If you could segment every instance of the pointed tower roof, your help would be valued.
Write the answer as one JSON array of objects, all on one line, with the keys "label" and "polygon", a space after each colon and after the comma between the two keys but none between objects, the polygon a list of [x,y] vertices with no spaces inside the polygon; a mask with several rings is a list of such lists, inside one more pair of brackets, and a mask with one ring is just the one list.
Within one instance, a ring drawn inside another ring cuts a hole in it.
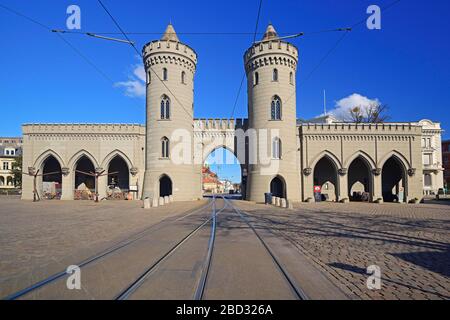
[{"label": "pointed tower roof", "polygon": [[161,39],[162,40],[170,41],[174,41],[179,42],[179,40],[176,33],[174,28],[172,24],[170,23],[169,23]]},{"label": "pointed tower roof", "polygon": [[267,27],[266,32],[265,32],[262,40],[265,41],[267,40],[278,39],[278,36],[276,31],[271,23],[269,23]]}]

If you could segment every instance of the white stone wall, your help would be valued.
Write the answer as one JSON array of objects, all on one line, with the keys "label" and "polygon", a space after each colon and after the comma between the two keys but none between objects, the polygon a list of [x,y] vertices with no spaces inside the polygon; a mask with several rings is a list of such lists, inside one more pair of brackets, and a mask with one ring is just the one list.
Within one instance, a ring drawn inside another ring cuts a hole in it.
[{"label": "white stone wall", "polygon": [[309,124],[305,123],[300,126],[301,135],[302,169],[302,200],[306,201],[313,198],[313,189],[314,167],[322,157],[327,156],[340,171],[338,175],[338,201],[345,201],[349,199],[347,180],[348,168],[357,157],[361,157],[367,164],[371,172],[369,177],[372,191],[372,200],[376,201],[382,198],[382,180],[383,166],[390,157],[395,157],[403,167],[406,182],[405,191],[407,200],[422,199],[422,187],[423,183],[420,139],[422,135],[422,126],[407,123],[391,124],[357,124],[343,123],[321,124]]},{"label": "white stone wall", "polygon": [[[138,185],[138,189],[142,192],[142,187],[144,168],[145,129],[142,125],[126,124],[27,124],[22,126],[23,132],[23,171],[28,172],[30,167],[42,172],[46,158],[52,155],[57,159],[62,169],[66,169],[68,174],[62,176],[62,200],[73,200],[74,190],[75,168],[78,160],[84,155],[91,160],[95,168],[108,170],[109,162],[117,155],[121,156],[127,164],[130,174],[129,180],[131,185]],[[33,177],[24,174],[23,183],[22,198],[28,200],[33,198]],[[102,199],[106,194],[107,176],[99,177],[99,194]],[[37,183],[38,190],[42,190],[42,178],[38,176]],[[130,171],[137,172],[134,176]]]}]

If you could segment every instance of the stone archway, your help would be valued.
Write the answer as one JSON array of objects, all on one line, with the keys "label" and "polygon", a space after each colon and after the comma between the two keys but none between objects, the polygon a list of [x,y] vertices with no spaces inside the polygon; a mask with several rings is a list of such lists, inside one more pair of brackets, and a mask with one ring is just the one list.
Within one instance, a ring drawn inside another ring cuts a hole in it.
[{"label": "stone archway", "polygon": [[129,168],[126,162],[120,155],[116,155],[109,163],[108,168],[108,186],[119,188],[122,192],[128,192],[129,188],[130,174]]},{"label": "stone archway", "polygon": [[74,189],[75,193],[74,198],[76,200],[90,200],[94,199],[95,191],[95,177],[89,174],[95,174],[95,168],[93,163],[85,154],[79,158],[75,164],[74,177]]},{"label": "stone archway", "polygon": [[281,198],[286,198],[286,184],[284,179],[280,176],[276,176],[271,180],[270,185],[270,191],[272,195],[273,196]]},{"label": "stone archway", "polygon": [[321,188],[322,200],[337,201],[339,192],[338,175],[338,169],[336,165],[331,158],[325,155],[318,161],[314,167],[313,180],[314,186],[320,186]]},{"label": "stone archway", "polygon": [[62,174],[61,165],[57,159],[53,155],[49,155],[42,163],[42,198],[50,200],[51,199],[61,199],[62,191]]},{"label": "stone archway", "polygon": [[160,197],[163,197],[172,195],[172,181],[169,176],[168,176],[164,174],[164,175],[161,176],[159,180],[159,193]]},{"label": "stone archway", "polygon": [[361,156],[357,156],[351,163],[348,169],[348,193],[350,201],[362,201],[371,202],[373,197],[373,184],[371,172],[371,168],[368,162]]},{"label": "stone archway", "polygon": [[234,154],[232,149],[223,145],[219,145],[219,146],[210,151],[210,152],[205,159],[202,166],[202,194],[209,196],[214,193],[235,194],[240,194],[242,197],[242,190],[245,189],[245,179],[243,176],[243,167],[240,163],[238,157]]},{"label": "stone archway", "polygon": [[385,162],[382,168],[382,194],[384,202],[406,202],[408,192],[407,185],[407,174],[405,166],[399,158],[393,155]]}]

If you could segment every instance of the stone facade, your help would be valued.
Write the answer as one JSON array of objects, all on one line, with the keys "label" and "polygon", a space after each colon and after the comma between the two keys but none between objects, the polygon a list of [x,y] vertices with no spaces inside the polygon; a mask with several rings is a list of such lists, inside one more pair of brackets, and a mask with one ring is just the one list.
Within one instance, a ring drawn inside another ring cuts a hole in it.
[{"label": "stone facade", "polygon": [[12,189],[16,188],[14,176],[11,172],[14,163],[17,157],[21,156],[22,152],[22,138],[16,137],[0,137],[0,189]]},{"label": "stone facade", "polygon": [[[179,41],[173,28],[170,24],[162,39],[150,42],[142,49],[147,77],[147,103],[146,125],[118,124],[23,124],[24,155],[23,168],[25,172],[35,173],[39,170],[45,176],[36,176],[38,189],[42,189],[43,182],[54,182],[61,186],[61,199],[71,199],[82,190],[94,188],[93,174],[100,174],[97,187],[100,197],[107,197],[111,185],[121,190],[138,192],[133,194],[135,199],[171,196],[176,201],[197,199],[202,196],[202,167],[208,155],[217,148],[224,147],[236,155],[242,168],[241,192],[246,199],[260,202],[264,201],[264,193],[269,192],[290,202],[315,200],[314,187],[321,187],[326,200],[343,202],[365,200],[375,202],[391,201],[416,202],[421,200],[424,193],[437,191],[442,181],[442,157],[440,149],[441,130],[439,124],[426,120],[414,123],[359,124],[338,122],[329,117],[322,117],[306,121],[296,120],[296,74],[298,62],[298,49],[290,43],[279,39],[270,24],[262,41],[253,44],[244,54],[244,64],[247,77],[248,105],[248,119],[194,119],[194,106],[193,95],[197,56],[193,49]],[[33,176],[24,176],[23,199],[33,199]],[[429,173],[433,174],[432,185],[424,185],[424,177]],[[431,160],[425,163],[425,154]],[[53,175],[56,169],[60,176]]]},{"label": "stone facade", "polygon": [[421,146],[422,150],[423,176],[424,185],[423,183],[424,195],[436,195],[439,189],[443,188],[444,175],[442,148],[441,134],[442,132],[439,123],[435,123],[429,120],[422,120],[418,123],[422,128]]},{"label": "stone facade", "polygon": [[[129,185],[137,185],[139,194],[141,194],[144,171],[144,163],[145,129],[142,125],[132,124],[24,124],[22,128],[23,132],[23,172],[29,172],[50,173],[56,171],[61,171],[60,176],[54,179],[61,180],[62,188],[61,200],[70,200],[74,198],[77,166],[82,158],[92,163],[92,168],[85,171],[108,171],[111,161],[117,156],[125,161],[128,171]],[[23,181],[22,199],[33,199],[33,177],[24,174]],[[104,175],[99,177],[98,184],[98,190],[101,198],[106,196],[108,176]],[[49,159],[56,159],[58,167],[46,170],[45,166]],[[42,186],[43,176],[37,176],[37,190],[42,193]],[[80,177],[84,176],[79,172]]]}]

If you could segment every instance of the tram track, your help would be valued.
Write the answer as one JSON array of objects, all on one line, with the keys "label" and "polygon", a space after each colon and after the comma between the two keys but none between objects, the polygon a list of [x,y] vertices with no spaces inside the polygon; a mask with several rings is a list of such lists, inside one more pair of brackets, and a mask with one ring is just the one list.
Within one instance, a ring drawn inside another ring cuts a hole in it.
[{"label": "tram track", "polygon": [[273,251],[267,243],[263,238],[258,232],[254,226],[249,220],[246,213],[238,208],[234,205],[228,199],[224,198],[225,203],[229,205],[232,209],[245,223],[252,231],[255,236],[256,236],[275,265],[294,294],[295,298],[299,300],[307,300],[309,299],[305,292],[301,288],[287,270],[287,269]]},{"label": "tram track", "polygon": [[[78,264],[79,268],[83,270],[96,262],[94,268],[87,268],[87,280],[97,275],[108,278],[100,281],[88,282],[86,292],[93,290],[92,298],[123,300],[132,299],[159,298],[163,293],[168,297],[181,296],[188,299],[201,300],[210,298],[208,287],[214,291],[212,297],[217,297],[217,277],[211,281],[210,272],[221,272],[220,263],[213,266],[213,256],[219,254],[219,261],[224,252],[219,248],[215,248],[217,228],[217,216],[226,209],[225,221],[230,218],[247,228],[237,227],[249,237],[255,236],[247,250],[258,250],[261,261],[265,261],[266,272],[279,272],[278,276],[264,275],[279,283],[277,291],[288,298],[291,294],[295,299],[304,300],[309,298],[301,288],[249,219],[249,215],[235,206],[229,199],[221,196],[223,206],[217,210],[217,198],[213,197],[209,203],[195,210],[162,221],[139,232]],[[64,290],[65,284],[57,281],[69,276],[64,270],[4,298],[10,300],[24,298],[36,291],[40,292],[32,298],[61,297],[77,298],[76,294]],[[236,292],[242,284],[238,282],[229,284],[230,292]],[[132,268],[121,269],[121,261],[128,261],[133,264]],[[149,250],[156,242],[163,241],[157,250]],[[172,231],[166,240],[159,237],[172,229]],[[180,225],[180,221],[192,217],[189,221]],[[190,277],[183,276],[185,271],[190,271]],[[176,281],[179,276],[183,282]],[[235,220],[234,216],[238,216],[240,220]],[[117,283],[109,283],[110,279]],[[261,279],[259,275],[254,280]],[[133,245],[141,240],[138,245]],[[105,275],[103,270],[108,270]],[[45,289],[41,293],[39,289]],[[240,250],[238,246],[235,250]]]},{"label": "tram track", "polygon": [[131,297],[159,267],[177,251],[181,248],[204,227],[211,222],[211,228],[206,257],[203,263],[201,275],[196,287],[193,299],[196,300],[201,300],[204,292],[213,249],[215,236],[216,224],[216,216],[222,212],[227,207],[226,203],[218,212],[216,209],[216,201],[214,196],[213,201],[213,207],[211,217],[198,226],[182,239],[150,266],[140,275],[124,290],[114,299],[119,300],[125,300]]},{"label": "tram track", "polygon": [[[173,217],[165,219],[149,227],[144,229],[98,253],[80,262],[74,264],[81,269],[110,255],[124,249],[142,239],[150,234],[163,228],[167,225],[172,223],[181,221],[197,213],[207,209],[212,206],[215,207],[215,198],[212,201],[201,207]],[[47,277],[31,285],[4,297],[3,300],[15,300],[23,297],[55,282],[69,276],[69,274],[64,270]],[[211,219],[210,217],[207,221]]]}]

